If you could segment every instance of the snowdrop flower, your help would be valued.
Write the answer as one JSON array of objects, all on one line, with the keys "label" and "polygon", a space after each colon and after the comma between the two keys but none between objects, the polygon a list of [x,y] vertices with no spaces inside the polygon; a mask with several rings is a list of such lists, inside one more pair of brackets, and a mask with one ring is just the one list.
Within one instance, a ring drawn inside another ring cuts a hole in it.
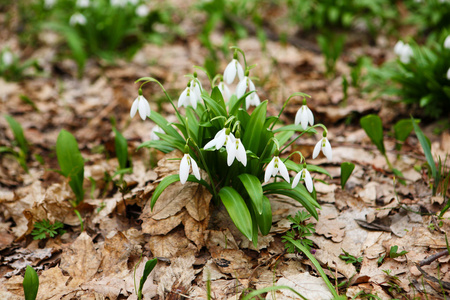
[{"label": "snowdrop flower", "polygon": [[237,59],[237,53],[235,52],[233,60],[229,63],[225,69],[223,77],[224,81],[228,84],[231,84],[234,80],[236,76],[237,73],[239,80],[241,80],[244,78],[244,71],[242,67],[242,66]]},{"label": "snowdrop flower", "polygon": [[279,157],[280,156],[274,156],[273,158],[267,166],[266,168],[264,180],[265,183],[269,181],[269,180],[272,176],[275,177],[278,173],[279,172],[284,179],[288,182],[290,182],[288,171],[285,165]]},{"label": "snowdrop flower", "polygon": [[90,5],[90,0],[77,0],[76,5],[77,7],[82,8],[88,8]]},{"label": "snowdrop flower", "polygon": [[143,18],[148,16],[148,15],[150,11],[147,5],[143,4],[142,4],[138,6],[135,11],[136,15]]},{"label": "snowdrop flower", "polygon": [[219,89],[226,103],[227,102],[228,102],[231,97],[231,92],[229,88],[225,83],[226,82],[221,81],[218,85],[218,89]]},{"label": "snowdrop flower", "polygon": [[446,75],[447,79],[450,80],[450,68],[449,68]]},{"label": "snowdrop flower", "polygon": [[321,151],[322,151],[325,156],[326,156],[328,160],[332,160],[332,149],[330,144],[326,136],[326,134],[324,131],[323,137],[315,146],[314,151],[313,149],[313,154],[312,158],[315,159]]},{"label": "snowdrop flower", "polygon": [[[251,79],[248,76],[248,72],[244,77],[238,84],[236,90],[236,95],[238,99],[242,97],[245,93],[248,87],[249,92],[250,91],[256,91],[255,86]],[[258,95],[255,92],[246,97],[246,109],[248,109],[250,105],[257,106],[260,104],[260,99]]]},{"label": "snowdrop flower", "polygon": [[397,42],[394,48],[394,53],[398,55],[401,62],[406,64],[410,62],[410,59],[413,55],[413,51],[409,44],[402,43],[404,42],[400,40],[400,41]]},{"label": "snowdrop flower", "polygon": [[157,125],[151,130],[150,139],[153,140],[160,140],[160,137],[155,133],[160,133],[164,134],[165,133],[163,129],[162,129]]},{"label": "snowdrop flower", "polygon": [[201,178],[198,166],[194,159],[191,158],[189,154],[185,153],[183,157],[180,164],[179,173],[180,181],[183,185],[186,182],[190,172],[190,168],[192,165],[192,171],[195,177],[199,180],[201,180]]},{"label": "snowdrop flower", "polygon": [[[235,138],[231,133],[227,142],[226,141],[227,158],[227,162],[228,166],[231,166],[234,161],[235,158],[239,161],[246,167],[247,161],[246,151],[239,137]],[[236,135],[239,136],[239,134]]]},{"label": "snowdrop flower", "polygon": [[224,128],[219,131],[218,131],[213,139],[204,146],[204,149],[210,149],[214,147],[215,147],[215,150],[219,150],[222,146],[226,145],[230,138],[231,136],[234,140],[234,135],[231,133],[229,128]]},{"label": "snowdrop flower", "polygon": [[87,22],[87,20],[83,14],[79,13],[75,13],[70,17],[69,24],[72,26],[74,26],[78,24],[81,25],[85,25]]},{"label": "snowdrop flower", "polygon": [[311,126],[314,125],[314,117],[311,110],[310,110],[306,104],[306,99],[303,99],[303,104],[296,114],[295,121],[295,125],[301,124],[302,127],[305,131],[309,123]]},{"label": "snowdrop flower", "polygon": [[195,110],[198,102],[200,102],[201,96],[199,93],[198,83],[196,88],[192,88],[191,83],[189,81],[188,85],[184,91],[183,91],[178,100],[178,107],[182,107],[180,106],[186,107],[190,104]]},{"label": "snowdrop flower", "polygon": [[126,6],[128,1],[126,0],[110,0],[110,2],[111,6],[118,7],[122,7]]},{"label": "snowdrop flower", "polygon": [[14,60],[13,54],[8,50],[7,50],[3,52],[2,57],[2,61],[4,66],[9,66],[13,64]]},{"label": "snowdrop flower", "polygon": [[56,1],[57,0],[45,0],[44,3],[45,10],[46,8],[47,10],[50,9],[55,5]]},{"label": "snowdrop flower", "polygon": [[294,178],[292,184],[292,188],[295,188],[298,184],[300,180],[304,180],[304,182],[308,191],[308,192],[312,193],[313,191],[313,184],[311,176],[309,172],[306,168],[306,163],[303,168]]},{"label": "snowdrop flower", "polygon": [[151,111],[150,106],[147,100],[142,94],[142,90],[139,90],[139,95],[134,101],[131,108],[130,113],[131,118],[133,118],[138,110],[139,114],[142,120],[145,120],[148,115],[149,118]]},{"label": "snowdrop flower", "polygon": [[448,35],[444,41],[444,48],[449,49],[450,49],[450,35]]}]

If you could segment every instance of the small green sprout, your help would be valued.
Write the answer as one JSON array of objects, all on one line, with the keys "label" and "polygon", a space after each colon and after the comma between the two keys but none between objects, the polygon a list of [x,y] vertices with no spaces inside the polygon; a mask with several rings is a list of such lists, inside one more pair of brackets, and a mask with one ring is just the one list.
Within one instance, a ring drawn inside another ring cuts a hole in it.
[{"label": "small green sprout", "polygon": [[30,235],[32,235],[34,240],[41,240],[50,237],[52,238],[59,234],[60,235],[64,234],[66,231],[62,228],[64,228],[64,224],[58,221],[52,224],[48,219],[44,219],[43,221],[37,222],[34,223],[34,228]]},{"label": "small green sprout", "polygon": [[396,258],[404,255],[408,253],[408,251],[404,251],[406,250],[400,252],[396,252],[398,251],[398,247],[397,245],[390,247],[389,256],[391,258]]},{"label": "small green sprout", "polygon": [[39,285],[39,280],[38,276],[36,272],[31,266],[27,265],[23,282],[23,286],[25,298],[25,300],[35,300],[37,296]]}]

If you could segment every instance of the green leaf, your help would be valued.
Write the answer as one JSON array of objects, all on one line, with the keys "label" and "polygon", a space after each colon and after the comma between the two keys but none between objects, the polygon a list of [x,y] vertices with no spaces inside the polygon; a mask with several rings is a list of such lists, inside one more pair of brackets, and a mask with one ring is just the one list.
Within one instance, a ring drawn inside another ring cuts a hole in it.
[{"label": "green leaf", "polygon": [[23,132],[22,126],[12,117],[8,115],[4,116],[9,125],[18,144],[20,148],[24,153],[26,155],[28,155],[29,150],[28,145]]},{"label": "green leaf", "polygon": [[255,176],[250,174],[245,173],[238,176],[239,180],[240,179],[248,193],[252,202],[253,202],[257,212],[260,214],[263,212],[263,191],[260,180]]},{"label": "green leaf", "polygon": [[267,100],[258,105],[251,115],[248,124],[245,128],[245,133],[242,140],[245,145],[247,149],[258,155],[260,154],[260,149],[262,150],[266,144],[261,141],[261,137],[262,133],[266,130],[264,126],[266,116],[267,104]]},{"label": "green leaf", "polygon": [[[410,134],[413,129],[413,127],[412,123],[410,119],[403,119],[399,121],[394,125],[394,134],[397,141],[404,142]],[[401,150],[401,148],[402,144],[398,143],[396,145],[396,150]],[[419,123],[421,121],[419,120],[415,120],[415,122]]]},{"label": "green leaf", "polygon": [[392,258],[396,258],[404,255],[408,253],[408,251],[402,251],[398,253],[397,254],[398,248],[398,247],[399,246],[395,245],[390,248],[389,257]]},{"label": "green leaf", "polygon": [[411,118],[413,127],[417,137],[420,143],[425,154],[426,159],[428,164],[430,167],[432,173],[432,177],[434,178],[436,182],[434,183],[438,184],[439,182],[440,181],[436,181],[437,172],[436,167],[431,151],[431,147],[427,140],[426,136],[425,136],[420,128],[416,123],[412,117]]},{"label": "green leaf", "polygon": [[383,138],[383,129],[381,120],[379,116],[372,114],[371,114],[361,118],[360,123],[362,127],[371,140],[382,154],[385,155],[386,151],[385,150]]},{"label": "green leaf", "polygon": [[299,131],[303,132],[303,131],[316,134],[318,132],[313,128],[310,127],[305,130],[300,124],[298,125],[290,124],[292,125],[287,125],[276,129],[272,131],[275,133],[286,131]]},{"label": "green leaf", "polygon": [[64,176],[70,178],[69,184],[73,191],[76,196],[76,203],[77,205],[83,201],[84,195],[83,185],[84,175],[84,161],[82,156],[78,148],[77,142],[75,138],[72,134],[65,130],[61,130],[58,136],[56,144],[56,150],[58,163]]},{"label": "green leaf", "polygon": [[318,219],[318,214],[316,208],[320,208],[320,206],[314,198],[310,194],[303,185],[297,185],[293,190],[290,183],[284,182],[273,182],[275,183],[270,183],[263,186],[263,190],[265,194],[281,194],[290,197],[295,200],[301,203],[305,208],[314,218]]},{"label": "green leaf", "polygon": [[263,235],[267,235],[270,231],[272,224],[272,210],[271,206],[270,201],[267,196],[263,196],[263,209],[261,214],[256,213],[256,220],[258,224],[260,230]]},{"label": "green leaf", "polygon": [[121,169],[125,169],[127,168],[128,158],[128,148],[127,141],[124,137],[117,129],[113,127],[113,130],[115,134],[115,147],[116,153],[119,163],[119,168]]},{"label": "green leaf", "polygon": [[227,114],[226,109],[223,107],[216,101],[207,95],[203,94],[202,97],[204,101],[206,106],[213,112],[214,116],[214,117],[221,116],[225,116],[226,118]]},{"label": "green leaf", "polygon": [[225,102],[223,98],[223,96],[218,87],[217,86],[212,90],[211,94],[211,98],[215,100],[223,109],[226,113],[226,107]]},{"label": "green leaf", "polygon": [[153,258],[152,260],[147,261],[145,265],[143,274],[140,280],[140,282],[138,292],[138,299],[142,299],[142,293],[143,287],[149,275],[156,265],[157,263],[157,258]]},{"label": "green leaf", "polygon": [[237,191],[230,187],[224,187],[219,191],[219,195],[233,222],[240,231],[251,241],[252,239],[252,221],[250,213],[245,202],[242,198]]},{"label": "green leaf", "polygon": [[161,140],[150,140],[140,144],[137,148],[137,150],[138,150],[144,147],[157,149],[158,150],[163,152],[164,153],[168,153],[174,150],[173,146],[168,142]]},{"label": "green leaf", "polygon": [[[154,111],[152,111],[149,118],[157,124],[166,134],[171,136],[177,140],[185,144],[184,138],[179,134],[177,130],[173,128],[165,118],[158,113]],[[186,130],[184,127],[184,132],[181,130],[183,134],[186,134]]]},{"label": "green leaf", "polygon": [[27,265],[23,282],[23,287],[25,296],[25,300],[35,300],[38,292],[39,284],[39,280],[38,276],[36,272],[31,266]]},{"label": "green leaf", "polygon": [[344,189],[346,183],[353,171],[356,165],[350,162],[343,162],[341,165],[341,188]]}]

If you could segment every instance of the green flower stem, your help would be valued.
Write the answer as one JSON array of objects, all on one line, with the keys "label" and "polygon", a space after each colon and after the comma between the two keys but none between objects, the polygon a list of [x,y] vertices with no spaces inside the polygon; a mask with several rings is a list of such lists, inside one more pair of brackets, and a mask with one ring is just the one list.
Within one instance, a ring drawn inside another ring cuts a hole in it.
[{"label": "green flower stem", "polygon": [[[297,92],[292,94],[291,94],[287,100],[285,102],[277,117],[277,119],[278,121],[280,117],[287,105],[290,99],[296,96],[302,96],[304,100],[305,97],[311,98],[311,96],[307,94],[299,92]],[[275,122],[274,122],[271,127],[270,129],[273,130],[274,125],[275,127]]]},{"label": "green flower stem", "polygon": [[246,69],[247,71],[247,63],[244,51],[238,47],[236,46],[231,46],[230,49],[233,49],[239,52],[243,56],[244,62],[244,73]]},{"label": "green flower stem", "polygon": [[150,82],[154,82],[158,84],[162,89],[167,98],[173,107],[176,113],[178,119],[182,122],[185,127],[186,125],[186,124],[184,120],[172,100],[163,86],[159,81],[151,77],[145,77],[141,78],[134,82],[137,83],[143,81],[145,81],[141,84],[140,88],[142,88],[142,86]]},{"label": "green flower stem", "polygon": [[292,144],[299,138],[304,134],[308,132],[310,128],[320,127],[324,128],[325,131],[326,129],[326,127],[322,124],[317,124],[308,128],[301,133],[293,140],[280,150],[280,152],[282,152],[288,147]]}]

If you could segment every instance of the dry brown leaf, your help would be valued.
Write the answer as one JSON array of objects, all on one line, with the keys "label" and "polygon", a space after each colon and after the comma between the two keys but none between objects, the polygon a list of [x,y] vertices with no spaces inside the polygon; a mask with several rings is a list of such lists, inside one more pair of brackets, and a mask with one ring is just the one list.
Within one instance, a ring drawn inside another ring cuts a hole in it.
[{"label": "dry brown leaf", "polygon": [[191,253],[193,254],[198,252],[197,247],[192,243],[189,240],[185,235],[184,230],[181,228],[174,230],[166,235],[162,236],[158,235],[154,236],[151,236],[146,246],[152,251],[153,256],[158,257],[172,258],[184,254]]},{"label": "dry brown leaf", "polygon": [[82,232],[78,238],[66,249],[62,252],[60,267],[72,277],[72,281],[70,282],[70,286],[77,286],[82,283],[88,281],[97,274],[101,261],[101,254],[98,253],[95,248],[91,237],[86,232]]},{"label": "dry brown leaf", "polygon": [[123,233],[119,231],[115,233],[110,237],[106,237],[104,244],[101,254],[102,260],[99,269],[103,271],[108,276],[112,276],[122,278],[127,275],[129,271],[127,263],[130,256],[134,249],[132,244],[131,244]]},{"label": "dry brown leaf", "polygon": [[174,215],[168,217],[164,219],[156,220],[152,218],[148,218],[141,215],[141,218],[143,221],[142,225],[141,225],[143,233],[147,233],[153,235],[165,235],[178,226],[182,221],[186,214],[186,212],[183,208],[183,210],[178,212]]},{"label": "dry brown leaf", "polygon": [[182,221],[185,229],[185,234],[187,238],[193,242],[197,246],[198,252],[204,245],[205,247],[205,232],[208,225],[209,218],[208,217],[202,220],[203,221],[198,221],[193,218],[188,214],[186,214]]},{"label": "dry brown leaf", "polygon": [[206,188],[199,184],[196,192],[191,199],[187,201],[186,205],[186,209],[191,217],[198,221],[202,221],[209,216],[209,209],[210,203],[212,196]]},{"label": "dry brown leaf", "polygon": [[193,265],[195,258],[193,255],[185,256],[174,258],[170,266],[161,268],[158,273],[162,275],[155,279],[158,283],[158,295],[163,299],[165,299],[165,295],[173,291],[175,293],[187,294],[191,286],[191,282],[195,279],[195,271]]},{"label": "dry brown leaf", "polygon": [[110,276],[99,279],[94,279],[88,282],[82,283],[79,287],[87,292],[93,292],[106,298],[113,300],[117,299],[119,295],[128,296],[128,294],[124,280],[116,277],[108,277]]},{"label": "dry brown leaf", "polygon": [[247,256],[244,252],[240,250],[228,249],[223,249],[217,248],[211,251],[211,255],[215,263],[221,272],[235,276],[239,278],[245,278],[249,276],[252,272],[251,267],[252,266],[250,257]]},{"label": "dry brown leaf", "polygon": [[64,275],[59,267],[55,267],[44,271],[39,275],[39,283],[40,283],[38,291],[37,300],[54,300],[61,299],[63,295],[67,294],[73,290],[73,288],[68,286],[67,283],[70,277]]}]

